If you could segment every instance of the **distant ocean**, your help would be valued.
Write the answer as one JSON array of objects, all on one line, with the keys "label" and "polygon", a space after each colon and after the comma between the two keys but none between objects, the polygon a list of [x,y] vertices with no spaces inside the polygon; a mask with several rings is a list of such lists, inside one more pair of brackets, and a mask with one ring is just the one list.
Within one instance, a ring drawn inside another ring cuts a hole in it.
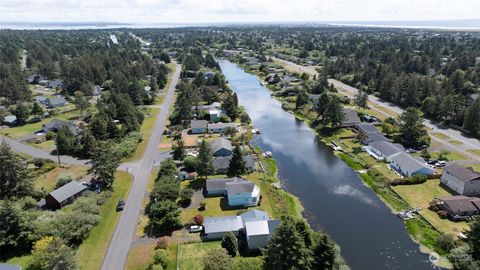
[{"label": "distant ocean", "polygon": [[458,20],[436,21],[362,21],[310,22],[248,22],[236,23],[232,22],[220,23],[192,23],[178,24],[156,23],[147,24],[127,23],[103,22],[0,22],[0,29],[27,30],[70,30],[93,29],[108,29],[129,28],[133,29],[148,28],[167,28],[190,27],[223,26],[233,26],[237,25],[241,26],[256,25],[278,25],[289,26],[287,25],[298,26],[302,25],[311,26],[323,26],[327,25],[336,26],[376,27],[391,28],[435,29],[454,30],[480,30],[480,19],[474,19],[470,20]]}]

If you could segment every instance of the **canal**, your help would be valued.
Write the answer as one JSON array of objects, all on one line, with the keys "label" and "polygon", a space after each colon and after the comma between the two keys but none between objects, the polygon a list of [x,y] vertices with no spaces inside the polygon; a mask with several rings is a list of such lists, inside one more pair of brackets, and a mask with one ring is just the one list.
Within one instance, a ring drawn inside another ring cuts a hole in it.
[{"label": "canal", "polygon": [[247,73],[237,65],[226,60],[218,60],[221,68],[231,87],[250,116],[255,127],[260,129],[262,133],[253,140],[252,144],[259,147],[264,151],[271,151],[279,166],[279,176],[282,180],[287,191],[298,197],[304,206],[304,215],[314,229],[325,230],[341,247],[343,256],[352,269],[372,270],[381,269],[433,269],[427,255],[420,253],[419,246],[411,240],[402,221],[395,216],[373,191],[364,185],[358,175],[340,159],[333,154],[331,149],[318,140],[312,130],[304,123],[295,119],[293,115],[283,110],[280,103],[271,97],[269,90],[261,85],[256,77]]}]

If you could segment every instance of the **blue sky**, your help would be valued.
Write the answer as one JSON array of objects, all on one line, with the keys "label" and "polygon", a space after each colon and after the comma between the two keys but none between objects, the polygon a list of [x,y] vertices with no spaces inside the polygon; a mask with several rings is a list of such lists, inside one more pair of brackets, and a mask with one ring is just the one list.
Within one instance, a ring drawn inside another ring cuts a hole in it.
[{"label": "blue sky", "polygon": [[445,20],[474,19],[479,18],[480,0],[0,0],[0,21],[57,22],[101,21],[143,23],[198,23],[221,22],[259,22],[332,21],[393,20]]}]

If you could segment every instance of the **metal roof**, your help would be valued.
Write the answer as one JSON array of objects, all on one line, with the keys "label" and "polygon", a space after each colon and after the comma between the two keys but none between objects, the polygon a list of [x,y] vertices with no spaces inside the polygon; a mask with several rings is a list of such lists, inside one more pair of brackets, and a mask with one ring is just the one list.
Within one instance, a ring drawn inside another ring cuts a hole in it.
[{"label": "metal roof", "polygon": [[[216,153],[219,150],[223,148],[228,150],[231,151],[232,151],[233,148],[231,142],[228,140],[222,137],[220,137],[220,138],[210,143],[212,153]],[[210,128],[210,125],[209,126]]]},{"label": "metal roof", "polygon": [[208,122],[209,121],[203,120],[191,120],[191,121],[190,125],[192,129],[197,128],[204,128],[206,129]]},{"label": "metal roof", "polygon": [[255,187],[255,183],[249,181],[245,181],[244,180],[240,181],[234,181],[226,183],[226,187],[228,195],[229,194],[236,194],[248,192],[249,193],[253,192]]},{"label": "metal roof", "polygon": [[373,142],[369,145],[387,157],[399,152],[403,152],[405,150],[402,146],[398,144],[394,144],[389,142],[383,141],[377,141]]},{"label": "metal roof", "polygon": [[465,182],[476,179],[480,179],[480,173],[475,172],[468,169],[455,163],[450,163],[443,168],[443,172],[452,175],[458,179]]},{"label": "metal roof", "polygon": [[87,187],[84,185],[75,181],[71,181],[63,186],[51,192],[50,194],[56,201],[60,203],[68,199],[85,190]]},{"label": "metal roof", "polygon": [[410,174],[424,168],[429,168],[425,166],[425,164],[421,160],[413,158],[413,157],[403,152],[400,152],[390,157],[392,161],[392,162],[396,163],[400,167],[403,172],[409,172]]},{"label": "metal roof", "polygon": [[240,216],[221,216],[219,217],[206,217],[204,221],[204,225],[205,231],[206,234],[210,233],[227,232],[232,231],[230,232],[237,231],[243,228],[243,226],[242,221]]},{"label": "metal roof", "polygon": [[[213,166],[215,170],[223,170],[228,169],[230,162],[230,161],[232,157],[230,156],[222,156],[220,157],[216,157],[213,161]],[[242,158],[248,170],[255,170],[255,161],[252,155],[247,155]]]},{"label": "metal roof", "polygon": [[206,187],[207,191],[218,190],[225,190],[226,188],[226,184],[233,181],[245,181],[247,180],[238,177],[234,177],[232,178],[225,178],[211,179],[207,179],[206,182]]},{"label": "metal roof", "polygon": [[343,124],[345,125],[349,125],[362,122],[358,116],[357,112],[349,108],[343,108],[344,117]]},{"label": "metal roof", "polygon": [[245,228],[247,236],[260,235],[267,235],[271,232],[269,230],[268,221],[266,220],[258,220],[256,221],[249,221],[245,222]]}]

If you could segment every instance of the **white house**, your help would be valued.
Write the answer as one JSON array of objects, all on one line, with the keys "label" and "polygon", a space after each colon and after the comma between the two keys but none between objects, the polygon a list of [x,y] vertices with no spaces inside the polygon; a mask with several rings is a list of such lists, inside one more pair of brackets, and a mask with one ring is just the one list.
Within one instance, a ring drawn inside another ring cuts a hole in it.
[{"label": "white house", "polygon": [[395,170],[401,175],[406,177],[410,177],[417,174],[427,175],[434,175],[435,171],[431,168],[425,165],[426,162],[420,157],[413,157],[404,152],[400,152],[391,156],[390,157],[391,161],[390,163],[390,167]]},{"label": "white house", "polygon": [[442,183],[458,193],[458,194],[468,196],[480,196],[480,173],[475,172],[466,168],[455,163],[451,163],[444,167],[443,172],[441,178]]},{"label": "white house", "polygon": [[251,206],[255,206],[259,203],[260,197],[260,191],[259,187],[255,185],[255,183],[242,178],[236,177],[231,178],[219,179],[210,179],[206,181],[206,194],[212,196],[227,196],[229,206],[235,207],[239,206],[246,207]]}]

